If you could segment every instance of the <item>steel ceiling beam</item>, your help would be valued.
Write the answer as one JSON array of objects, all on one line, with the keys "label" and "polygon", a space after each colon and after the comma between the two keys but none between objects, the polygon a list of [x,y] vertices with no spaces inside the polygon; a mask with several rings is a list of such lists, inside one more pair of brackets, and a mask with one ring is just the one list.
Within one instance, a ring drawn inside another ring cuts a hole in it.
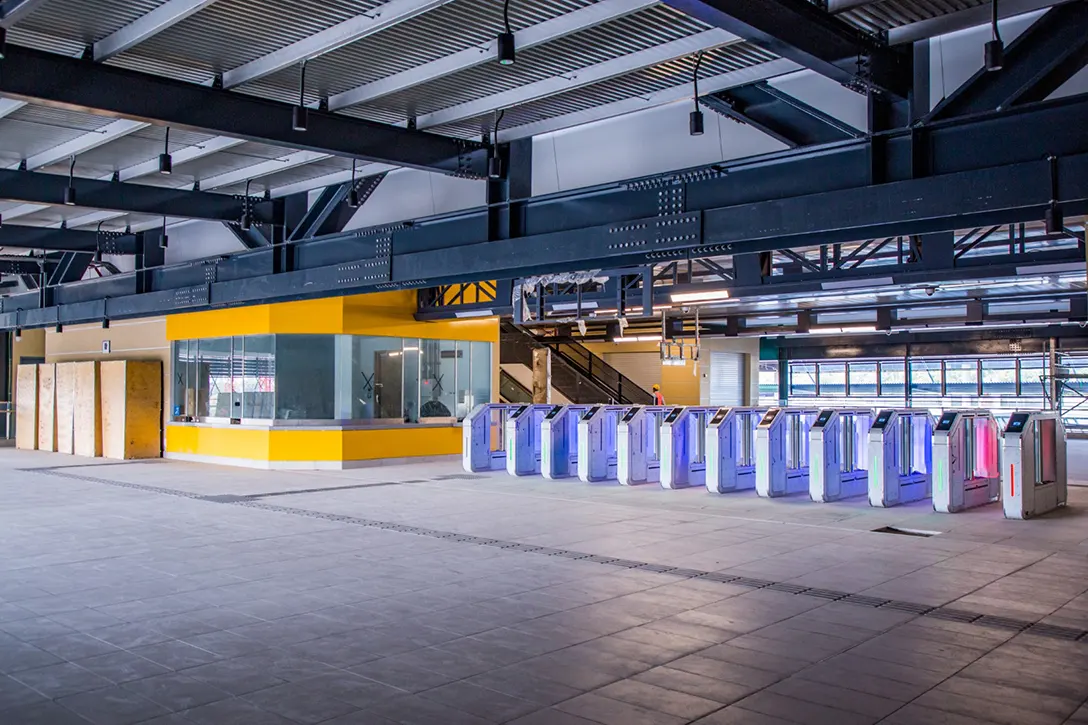
[{"label": "steel ceiling beam", "polygon": [[1081,69],[1088,60],[1088,2],[1075,2],[1050,9],[1008,45],[1002,70],[994,72],[982,68],[936,107],[929,116],[929,120],[960,116],[1014,106],[1019,103],[1043,100]]},{"label": "steel ceiling beam", "polygon": [[35,275],[40,274],[44,266],[51,264],[48,260],[38,257],[30,258],[32,257],[13,255],[4,255],[0,257],[0,275]]},{"label": "steel ceiling beam", "polygon": [[[664,0],[667,5],[713,26],[719,27],[781,56],[787,58],[845,85],[857,88],[872,86],[900,98],[906,98],[911,88],[912,68],[910,55],[888,47],[843,21],[830,15],[808,0]],[[867,59],[863,65],[859,59]]]},{"label": "steel ceiling beam", "polygon": [[389,0],[383,4],[367,13],[361,14],[222,74],[221,83],[224,88],[236,87],[325,54],[379,32],[390,28],[399,23],[446,4],[452,0]]},{"label": "steel ceiling beam", "polygon": [[[645,95],[590,107],[586,109],[505,129],[500,129],[498,137],[503,142],[539,135],[596,121],[628,114],[691,99],[692,87],[690,83],[684,83]],[[700,90],[710,93],[785,74],[802,69],[797,63],[783,59],[778,59],[738,70],[700,79]]]},{"label": "steel ceiling beam", "polygon": [[[893,28],[888,30],[888,43],[893,46],[902,45],[971,28],[989,24],[991,19],[992,11],[992,4],[988,2],[982,5]],[[998,7],[999,21],[1028,13],[1037,11],[1075,0],[1000,0]]]},{"label": "steel ceiling beam", "polygon": [[20,21],[46,2],[48,0],[0,0],[0,26],[9,27]]},{"label": "steel ceiling beam", "polygon": [[0,77],[0,95],[46,105],[105,114],[133,120],[297,149],[389,163],[443,173],[486,177],[487,149],[481,144],[328,113],[310,112],[308,131],[302,132],[292,130],[293,105],[134,71],[107,64],[95,64],[9,44]]},{"label": "steel ceiling beam", "polygon": [[91,56],[94,61],[100,62],[124,52],[178,23],[212,4],[216,0],[169,0],[163,4],[107,36],[95,42],[91,47]]},{"label": "steel ceiling beam", "polygon": [[98,233],[87,231],[13,225],[6,224],[0,228],[0,247],[52,251],[93,252],[100,249],[107,254],[134,254],[136,250],[136,236],[111,233]]},{"label": "steel ceiling beam", "polygon": [[[479,46],[475,46],[334,95],[328,97],[328,109],[332,111],[367,102],[448,76],[493,61],[496,56],[495,41]],[[514,34],[517,50],[521,51],[609,22],[658,4],[659,0],[601,0],[594,4],[519,30]]]},{"label": "steel ceiling beam", "polygon": [[[1050,205],[1051,165],[1044,156],[1054,153],[1061,181],[1059,205],[1068,217],[1088,213],[1088,140],[1081,123],[1088,110],[1088,96],[1076,96],[927,126],[925,135],[904,129],[856,140],[767,155],[548,196],[505,202],[518,234],[497,241],[490,236],[490,209],[485,207],[228,255],[209,262],[163,267],[140,288],[126,274],[55,289],[56,303],[43,308],[39,297],[14,295],[0,302],[0,328],[27,327],[223,307],[591,269],[615,269],[705,257],[742,254],[1039,220]],[[931,175],[915,179],[912,161],[919,154],[927,156]],[[873,179],[874,164],[885,170],[878,184]]]},{"label": "steel ceiling beam", "polygon": [[702,51],[739,41],[738,37],[728,32],[715,28],[690,36],[552,77],[420,116],[416,120],[417,128],[432,128],[462,121],[597,83],[638,70],[674,60]]},{"label": "steel ceiling beam", "polygon": [[[131,213],[219,221],[237,221],[242,215],[244,201],[233,196],[208,192],[80,178],[76,177],[71,183],[76,192],[76,201],[78,206]],[[5,169],[0,171],[0,199],[41,204],[43,208],[62,203],[69,184],[69,179],[62,175]],[[260,202],[252,205],[251,210],[257,221],[272,221],[271,202]],[[6,220],[10,219],[10,214],[5,214]]]}]

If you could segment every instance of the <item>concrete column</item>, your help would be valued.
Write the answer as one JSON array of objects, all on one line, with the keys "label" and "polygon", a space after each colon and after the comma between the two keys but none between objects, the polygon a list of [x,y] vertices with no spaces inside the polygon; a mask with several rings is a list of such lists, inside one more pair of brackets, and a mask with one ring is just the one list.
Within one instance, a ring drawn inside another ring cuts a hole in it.
[{"label": "concrete column", "polygon": [[551,363],[550,350],[546,348],[534,348],[533,353],[532,386],[533,404],[546,404],[551,402]]}]

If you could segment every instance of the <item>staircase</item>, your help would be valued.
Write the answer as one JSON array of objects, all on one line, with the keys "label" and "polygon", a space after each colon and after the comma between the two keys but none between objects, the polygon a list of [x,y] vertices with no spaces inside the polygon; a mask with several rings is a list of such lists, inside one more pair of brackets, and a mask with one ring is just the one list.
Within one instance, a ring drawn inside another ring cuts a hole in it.
[{"label": "staircase", "polygon": [[501,324],[500,347],[500,359],[503,364],[519,363],[532,368],[532,350],[538,348],[545,347],[552,351],[552,386],[574,404],[609,403],[632,405],[649,405],[652,401],[652,395],[578,342],[541,340],[506,321]]},{"label": "staircase", "polygon": [[500,382],[499,389],[501,401],[506,403],[521,404],[532,404],[532,393],[514,377],[504,370],[500,370]]}]

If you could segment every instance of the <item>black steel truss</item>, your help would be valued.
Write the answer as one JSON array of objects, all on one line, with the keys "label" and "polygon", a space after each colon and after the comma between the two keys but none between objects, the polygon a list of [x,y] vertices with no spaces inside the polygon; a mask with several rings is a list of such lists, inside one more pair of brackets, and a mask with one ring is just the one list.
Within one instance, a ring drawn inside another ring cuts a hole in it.
[{"label": "black steel truss", "polygon": [[[288,236],[288,241],[293,241],[332,234],[341,232],[360,207],[366,202],[377,189],[386,176],[388,172],[361,177],[353,183],[349,182],[326,187],[298,222],[294,225],[294,229]],[[355,208],[349,204],[352,187],[356,190],[358,204]],[[306,204],[308,193],[301,193],[297,201],[302,204]],[[288,199],[289,206],[294,200]]]},{"label": "black steel truss", "polygon": [[699,97],[702,104],[718,113],[755,128],[792,148],[862,138],[863,133],[764,82],[759,82]]},{"label": "black steel truss", "polygon": [[719,27],[781,56],[855,89],[875,88],[901,98],[907,98],[911,87],[911,54],[903,49],[889,47],[879,39],[867,35],[829,14],[814,3],[803,0],[665,0],[666,4],[711,25]]},{"label": "black steel truss", "polygon": [[[214,221],[237,221],[241,218],[245,204],[244,198],[230,195],[76,177],[70,182],[76,193],[76,203],[80,207],[142,214]],[[38,204],[62,205],[69,182],[67,176],[6,169],[0,169],[0,199]],[[274,220],[273,203],[262,199],[250,199],[249,204],[250,213],[256,222],[270,222]],[[0,74],[0,79],[7,75],[6,64]]]},{"label": "black steel truss", "polygon": [[30,257],[5,255],[0,257],[0,275],[37,275],[41,273],[43,268],[55,263],[55,262],[37,257]]},{"label": "black steel truss", "polygon": [[93,252],[101,249],[102,253],[123,255],[136,253],[136,235],[107,232],[101,232],[26,226],[4,224],[0,229],[0,247],[52,251]]},{"label": "black steel truss", "polygon": [[[1061,181],[1058,205],[1069,216],[1088,212],[1088,138],[1081,123],[1088,109],[1088,96],[1062,99],[927,126],[924,134],[905,129],[865,138],[527,200],[514,195],[486,207],[448,215],[321,237],[152,271],[142,294],[127,274],[56,290],[56,304],[43,309],[37,297],[14,295],[2,300],[0,327],[21,327],[225,306],[592,269],[614,269],[682,259],[754,254],[771,250],[920,235],[922,246],[941,247],[932,234],[950,230],[1040,220],[1053,199],[1050,155]],[[931,176],[913,178],[917,157],[925,157]],[[873,183],[873,166],[880,165],[887,183]]]},{"label": "black steel truss", "polygon": [[998,71],[980,70],[932,111],[929,119],[939,119],[1006,108],[1019,104],[1044,100],[1088,63],[1088,2],[1070,2],[1050,9],[1011,43],[1006,50],[1003,68]]},{"label": "black steel truss", "polygon": [[488,151],[482,144],[325,112],[310,111],[307,131],[294,131],[291,124],[293,105],[207,86],[156,76],[107,64],[95,64],[78,59],[8,44],[0,77],[0,94],[41,104],[91,112],[291,148],[307,150],[458,175],[485,177]]}]

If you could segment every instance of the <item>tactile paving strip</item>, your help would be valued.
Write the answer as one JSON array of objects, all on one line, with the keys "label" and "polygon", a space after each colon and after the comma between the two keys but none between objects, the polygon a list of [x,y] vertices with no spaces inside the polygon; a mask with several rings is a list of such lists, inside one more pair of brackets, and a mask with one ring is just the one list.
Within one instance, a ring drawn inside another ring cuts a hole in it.
[{"label": "tactile paving strip", "polygon": [[[250,497],[226,495],[208,496],[170,489],[67,473],[52,469],[18,469],[26,472],[192,499],[213,503],[233,505],[440,539],[513,551],[539,554],[627,569],[664,574],[685,579],[698,579],[755,589],[762,589],[841,602],[857,606],[898,611],[939,619],[1069,641],[1088,643],[1088,630],[1060,626],[968,611],[949,606],[934,607],[912,602],[892,600],[859,594],[745,577],[719,572],[705,571],[604,556],[430,529],[393,522],[388,522],[267,504]],[[444,476],[432,480],[448,480],[457,476]]]}]

